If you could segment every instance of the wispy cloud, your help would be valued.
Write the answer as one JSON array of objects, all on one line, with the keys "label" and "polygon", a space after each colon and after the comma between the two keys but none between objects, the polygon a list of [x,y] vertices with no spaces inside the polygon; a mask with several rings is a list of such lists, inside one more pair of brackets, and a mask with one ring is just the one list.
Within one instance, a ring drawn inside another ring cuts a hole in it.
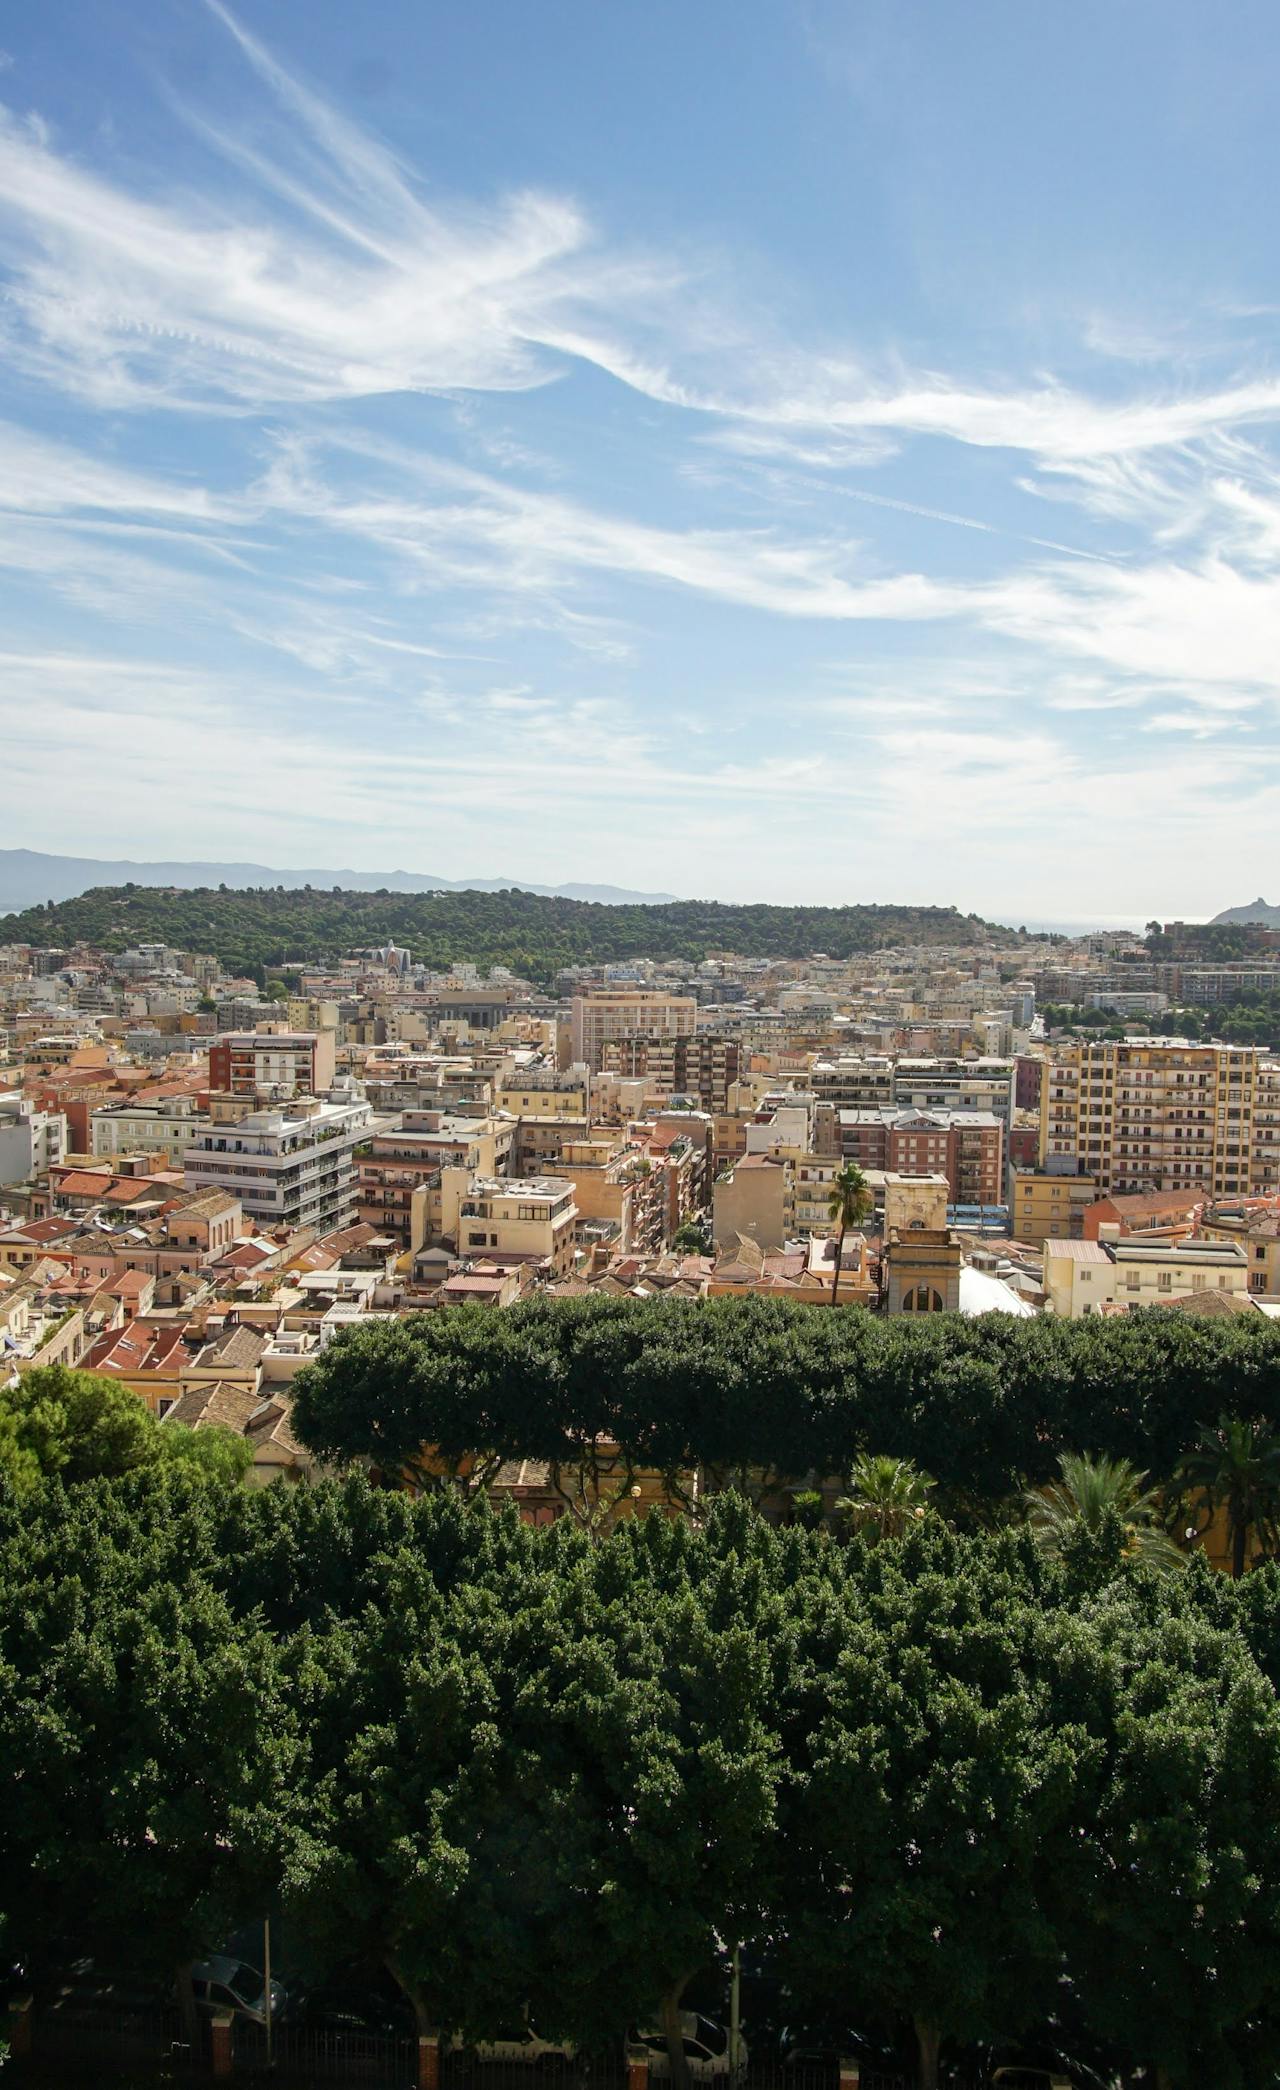
[{"label": "wispy cloud", "polygon": [[[757,863],[760,822],[807,867],[818,810],[896,862],[914,825],[1016,882],[1017,853],[1064,823],[1134,822],[1178,862],[1177,823],[1220,846],[1268,847],[1278,810],[1275,726],[1280,706],[1280,473],[1270,443],[1280,390],[1266,359],[1191,357],[1137,321],[1072,340],[1074,385],[1020,364],[984,373],[806,342],[778,299],[765,312],[725,259],[697,260],[678,240],[625,246],[580,198],[521,187],[477,201],[453,198],[287,70],[220,0],[205,0],[212,34],[230,38],[254,97],[241,117],[180,108],[213,176],[200,186],[148,181],[105,133],[67,146],[36,119],[0,116],[0,347],[41,413],[0,422],[0,573],[11,576],[10,651],[0,662],[0,730],[18,804],[155,806],[179,775],[202,822],[260,856],[262,822],[300,837],[294,860],[325,858],[325,826],[411,858],[425,809],[455,867],[487,822],[519,833],[526,876],[571,873],[561,834],[611,856],[624,832],[669,848],[674,815],[693,861]],[[191,757],[201,739],[253,749],[232,778]],[[57,735],[77,753],[74,782],[50,753]],[[389,393],[444,395],[391,407]]]}]

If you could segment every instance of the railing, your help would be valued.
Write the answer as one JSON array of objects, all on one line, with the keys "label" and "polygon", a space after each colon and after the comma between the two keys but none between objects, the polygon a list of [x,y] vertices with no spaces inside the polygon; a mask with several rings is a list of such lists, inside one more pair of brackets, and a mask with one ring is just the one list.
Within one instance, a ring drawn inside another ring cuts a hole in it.
[{"label": "railing", "polygon": [[103,2001],[79,2001],[71,1996],[35,2012],[33,2020],[33,2054],[36,2061],[65,2059],[93,2065],[93,2081],[113,2071],[148,2064],[164,2063],[169,2070],[204,2067],[207,2058],[208,2020],[198,2019],[194,2046],[185,2036],[177,2006],[123,2007]]},{"label": "railing", "polygon": [[273,2026],[269,2064],[265,2028],[250,2019],[238,2018],[233,2029],[233,2053],[237,2073],[247,2075],[272,2073],[273,2078],[289,2084],[306,2085],[319,2081],[363,2084],[367,2090],[412,2090],[418,2079],[418,2041],[413,2034],[387,2034],[364,2029],[322,2030],[285,2022]]}]

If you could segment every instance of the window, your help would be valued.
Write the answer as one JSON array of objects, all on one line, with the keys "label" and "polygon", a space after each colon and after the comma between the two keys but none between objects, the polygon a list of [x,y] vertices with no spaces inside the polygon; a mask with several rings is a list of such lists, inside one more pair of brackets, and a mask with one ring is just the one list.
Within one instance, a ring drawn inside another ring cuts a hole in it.
[{"label": "window", "polygon": [[938,1290],[922,1284],[904,1296],[903,1305],[903,1312],[939,1312],[943,1310],[943,1300]]}]

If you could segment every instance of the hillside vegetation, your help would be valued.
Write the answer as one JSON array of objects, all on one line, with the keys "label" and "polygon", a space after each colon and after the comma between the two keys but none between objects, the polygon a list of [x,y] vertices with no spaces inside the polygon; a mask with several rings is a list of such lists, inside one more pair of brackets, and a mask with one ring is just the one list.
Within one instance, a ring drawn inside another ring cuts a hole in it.
[{"label": "hillside vegetation", "polygon": [[801,958],[819,950],[836,957],[914,942],[1017,944],[1017,933],[950,908],[894,906],[791,907],[686,901],[663,905],[613,905],[539,896],[522,891],[407,894],[283,888],[182,890],[128,886],[96,888],[72,900],[10,915],[0,929],[2,939],[65,947],[82,941],[113,951],[148,940],[209,952],[237,971],[306,960],[328,961],[353,948],[395,942],[429,965],[442,966],[465,959],[484,967],[500,963],[538,981],[549,980],[560,966],[641,958],[699,960],[725,951],[748,957]]}]

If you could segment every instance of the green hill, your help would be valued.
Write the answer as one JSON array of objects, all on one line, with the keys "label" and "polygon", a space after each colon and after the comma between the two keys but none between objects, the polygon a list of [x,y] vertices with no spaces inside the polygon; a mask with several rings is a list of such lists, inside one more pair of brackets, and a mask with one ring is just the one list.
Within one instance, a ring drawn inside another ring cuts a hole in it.
[{"label": "green hill", "polygon": [[521,890],[428,894],[275,888],[183,890],[128,886],[96,888],[65,902],[30,909],[2,920],[0,938],[57,947],[83,942],[111,951],[150,940],[211,953],[236,972],[306,960],[326,962],[356,948],[392,942],[409,947],[415,959],[437,967],[466,959],[483,967],[499,963],[544,983],[562,966],[640,958],[698,960],[725,952],[747,957],[802,958],[818,951],[838,958],[904,943],[1017,945],[1018,933],[949,908],[869,905],[794,907],[685,901],[668,904],[611,905],[535,895]]}]

